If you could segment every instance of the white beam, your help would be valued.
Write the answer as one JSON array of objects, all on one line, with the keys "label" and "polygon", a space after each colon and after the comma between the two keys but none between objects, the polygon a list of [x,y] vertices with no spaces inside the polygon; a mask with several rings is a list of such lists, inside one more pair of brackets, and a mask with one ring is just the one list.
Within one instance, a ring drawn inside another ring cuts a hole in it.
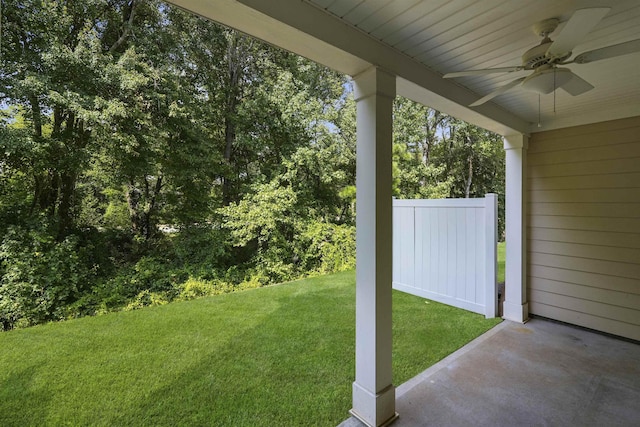
[{"label": "white beam", "polygon": [[506,152],[506,206],[505,210],[506,240],[505,291],[505,300],[503,306],[503,318],[518,322],[525,322],[529,317],[526,283],[527,272],[526,267],[526,178],[528,137],[521,134],[505,136],[504,145]]},{"label": "white beam", "polygon": [[[370,63],[350,53],[319,39],[300,29],[288,24],[260,11],[256,8],[235,0],[168,0],[168,2],[180,7],[193,13],[224,25],[283,49],[290,51],[348,75],[355,75],[371,67]],[[285,0],[264,2],[266,3],[283,4],[290,3]]]},{"label": "white beam", "polygon": [[356,214],[356,377],[353,386],[353,405],[352,414],[369,426],[376,427],[386,425],[395,419],[395,388],[392,383],[392,313],[392,116],[396,77],[377,68],[372,68],[356,76],[354,80],[357,113]]}]

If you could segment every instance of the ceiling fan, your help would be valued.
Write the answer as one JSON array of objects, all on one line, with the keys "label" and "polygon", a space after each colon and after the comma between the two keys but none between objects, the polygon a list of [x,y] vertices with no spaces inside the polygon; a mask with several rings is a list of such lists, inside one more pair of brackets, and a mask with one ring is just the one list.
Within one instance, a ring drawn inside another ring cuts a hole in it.
[{"label": "ceiling fan", "polygon": [[547,94],[561,88],[573,96],[579,95],[593,89],[592,85],[568,69],[559,66],[573,63],[580,64],[588,63],[633,53],[640,52],[640,39],[630,41],[585,52],[569,60],[573,50],[583,39],[602,19],[609,12],[610,8],[586,8],[575,11],[555,40],[551,40],[549,35],[555,31],[559,23],[557,18],[548,19],[534,25],[534,30],[536,34],[543,38],[540,44],[526,51],[522,56],[522,65],[517,66],[463,71],[445,74],[443,78],[452,78],[529,70],[534,71],[528,76],[516,79],[502,86],[471,104],[469,106],[478,106],[507,91],[517,86],[521,88],[543,94]]}]

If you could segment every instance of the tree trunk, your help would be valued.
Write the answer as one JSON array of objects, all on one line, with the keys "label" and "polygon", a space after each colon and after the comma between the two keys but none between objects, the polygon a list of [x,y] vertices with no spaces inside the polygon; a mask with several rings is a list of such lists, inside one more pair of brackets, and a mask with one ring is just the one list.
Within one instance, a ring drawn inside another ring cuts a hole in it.
[{"label": "tree trunk", "polygon": [[57,212],[58,222],[58,240],[62,240],[67,234],[73,225],[72,216],[73,196],[75,191],[76,177],[73,172],[65,172],[60,176],[59,199]]},{"label": "tree trunk", "polygon": [[109,53],[115,52],[120,46],[124,44],[131,32],[135,15],[136,8],[138,2],[135,0],[131,0],[128,5],[123,8],[123,27],[122,32],[119,37],[116,41],[109,49]]},{"label": "tree trunk", "polygon": [[139,209],[138,207],[140,202],[141,196],[140,190],[136,187],[132,178],[127,186],[126,199],[130,217],[131,223],[131,228],[133,233],[139,235],[142,227],[141,221],[139,215]]},{"label": "tree trunk", "polygon": [[[238,106],[240,102],[241,88],[240,89],[242,66],[244,53],[239,43],[238,36],[234,35],[230,38],[227,52],[228,68],[228,87],[226,100],[225,123],[225,140],[224,159],[228,166],[232,165],[233,145],[236,140],[236,120]],[[232,180],[230,176],[233,167],[229,167],[229,170],[223,178],[223,204],[228,205],[232,200]]]},{"label": "tree trunk", "polygon": [[470,196],[470,191],[472,183],[473,177],[473,157],[472,153],[471,153],[468,158],[468,172],[465,189],[465,198],[469,198]]},{"label": "tree trunk", "polygon": [[29,95],[29,101],[30,101],[33,119],[33,133],[36,140],[42,137],[42,122],[41,111],[38,100],[36,95]]},{"label": "tree trunk", "polygon": [[157,201],[163,187],[163,177],[161,174],[156,180],[155,185],[151,186],[147,177],[144,178],[144,192],[137,187],[133,179],[131,179],[127,187],[126,197],[131,223],[131,227],[134,234],[141,236],[148,240],[155,234],[155,217],[157,210]]},{"label": "tree trunk", "polygon": [[473,179],[473,159],[474,153],[473,149],[474,141],[471,135],[470,136],[466,131],[463,136],[465,142],[468,147],[468,156],[467,160],[468,164],[468,170],[466,182],[465,187],[465,198],[470,198],[470,190],[472,185]]}]

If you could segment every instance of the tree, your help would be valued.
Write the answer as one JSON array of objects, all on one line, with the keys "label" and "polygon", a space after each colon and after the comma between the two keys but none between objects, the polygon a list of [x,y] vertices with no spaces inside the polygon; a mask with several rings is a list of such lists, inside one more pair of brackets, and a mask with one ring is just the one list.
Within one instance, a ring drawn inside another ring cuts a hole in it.
[{"label": "tree", "polygon": [[490,192],[497,193],[499,197],[499,229],[504,230],[504,155],[501,136],[402,98],[397,98],[394,105],[394,196],[402,198],[458,198],[481,197]]},{"label": "tree", "polygon": [[[236,284],[249,277],[262,283],[293,278],[312,272],[324,272],[353,267],[355,202],[355,104],[348,79],[326,68],[155,0],[3,0],[0,93],[0,240],[0,318],[13,325],[18,319],[5,308],[20,305],[26,324],[62,317],[70,306],[82,306],[83,301],[117,301],[108,306],[120,306],[142,292],[167,292],[167,299],[189,275]],[[394,104],[393,191],[397,198],[471,197],[494,191],[504,177],[497,137],[434,110],[400,98]],[[32,289],[50,296],[42,313],[33,301]],[[64,273],[46,275],[51,266]],[[66,255],[84,250],[80,258]]]}]

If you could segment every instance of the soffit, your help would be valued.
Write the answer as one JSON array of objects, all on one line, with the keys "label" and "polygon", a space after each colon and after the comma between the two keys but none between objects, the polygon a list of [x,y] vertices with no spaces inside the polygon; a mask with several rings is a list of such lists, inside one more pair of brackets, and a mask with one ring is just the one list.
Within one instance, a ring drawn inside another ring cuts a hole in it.
[{"label": "soffit", "polygon": [[[558,34],[576,9],[590,7],[610,7],[611,10],[574,50],[575,54],[640,38],[640,3],[636,0],[602,0],[598,1],[552,0],[305,0],[349,25],[420,63],[440,75],[450,72],[472,69],[520,65],[523,52],[540,43],[540,38],[531,30],[535,23],[552,17],[559,18],[561,22],[554,34]],[[548,95],[541,95],[516,88],[494,99],[492,103],[532,124],[530,131],[536,131],[539,118],[543,130],[640,115],[640,53],[590,63],[565,65],[596,88],[575,98],[562,90]],[[458,78],[455,82],[481,97],[516,78],[527,76],[531,71]]]}]

